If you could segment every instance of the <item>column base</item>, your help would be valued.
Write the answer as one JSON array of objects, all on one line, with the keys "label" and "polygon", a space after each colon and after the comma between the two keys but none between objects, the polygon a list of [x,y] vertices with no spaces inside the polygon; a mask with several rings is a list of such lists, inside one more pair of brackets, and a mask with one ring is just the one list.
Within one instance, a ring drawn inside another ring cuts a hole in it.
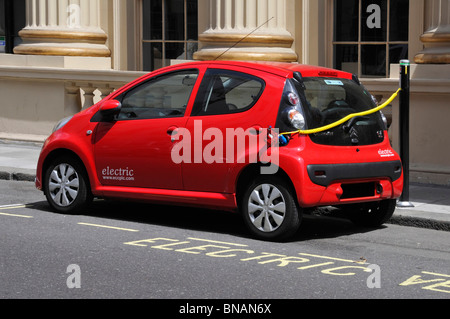
[{"label": "column base", "polygon": [[294,40],[291,35],[287,33],[273,34],[265,34],[257,33],[253,34],[216,32],[212,31],[207,31],[199,36],[199,40],[205,46],[193,55],[195,60],[236,60],[261,61],[296,62],[298,58],[297,54],[291,48]]},{"label": "column base", "polygon": [[90,46],[82,45],[77,46],[71,45],[67,45],[56,43],[42,43],[40,44],[22,44],[14,48],[14,53],[22,55],[36,55],[59,56],[68,56],[91,57],[110,57],[111,53],[109,49],[105,46],[97,45],[88,45]]},{"label": "column base", "polygon": [[[450,48],[446,48],[448,49],[438,50],[426,50],[416,55],[414,59],[414,62],[418,64],[450,64],[450,52]],[[445,52],[438,52],[440,51],[447,51]]]},{"label": "column base", "polygon": [[289,33],[271,34],[253,33],[253,34],[237,32],[229,33],[221,32],[207,31],[199,36],[199,41],[211,45],[230,45],[249,46],[256,47],[260,46],[269,47],[280,47],[289,48],[292,46],[294,39]]},{"label": "column base", "polygon": [[208,60],[221,60],[244,61],[262,61],[285,62],[297,62],[298,56],[293,50],[284,48],[266,48],[262,47],[246,48],[234,48],[230,49],[225,47],[223,48],[204,48],[200,51],[194,53],[194,59],[203,61]]},{"label": "column base", "polygon": [[69,30],[50,30],[28,29],[24,29],[18,33],[24,42],[13,49],[15,54],[30,55],[66,56],[97,57],[111,57],[111,52],[105,44],[108,36],[103,32],[91,31],[90,32]]},{"label": "column base", "polygon": [[431,33],[426,33],[421,36],[421,41],[425,44],[426,48],[421,52],[415,56],[414,61],[419,64],[450,64],[450,34],[446,33],[430,32]]}]

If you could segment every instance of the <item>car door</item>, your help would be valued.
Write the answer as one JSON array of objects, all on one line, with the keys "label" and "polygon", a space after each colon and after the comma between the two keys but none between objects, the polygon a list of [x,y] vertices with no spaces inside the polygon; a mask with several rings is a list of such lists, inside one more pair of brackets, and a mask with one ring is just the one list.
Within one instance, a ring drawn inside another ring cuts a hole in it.
[{"label": "car door", "polygon": [[197,69],[169,72],[139,84],[117,97],[122,105],[121,111],[116,117],[114,121],[98,123],[95,135],[94,146],[97,173],[100,183],[105,186],[120,186],[146,188],[183,190],[181,171],[181,165],[174,163],[171,158],[171,151],[175,144],[172,139],[172,133],[186,124],[185,114],[199,73]]},{"label": "car door", "polygon": [[[253,128],[267,128],[275,123],[275,117],[271,113],[276,114],[276,108],[271,112],[261,112],[261,106],[257,106],[263,95],[269,96],[265,90],[268,86],[260,73],[260,77],[232,70],[210,68],[206,72],[201,84],[194,104],[192,113],[186,125],[187,130],[191,133],[191,157],[186,159],[183,168],[183,177],[185,190],[192,191],[223,193],[233,193],[229,186],[232,178],[231,171],[240,171],[235,167],[248,165],[250,158],[243,159],[241,155],[247,152],[251,139],[257,148],[256,142],[260,144],[260,138],[257,133],[253,135],[249,134]],[[267,108],[271,108],[271,104],[266,104]],[[270,90],[268,94],[274,93]],[[275,103],[279,104],[279,100]]]}]

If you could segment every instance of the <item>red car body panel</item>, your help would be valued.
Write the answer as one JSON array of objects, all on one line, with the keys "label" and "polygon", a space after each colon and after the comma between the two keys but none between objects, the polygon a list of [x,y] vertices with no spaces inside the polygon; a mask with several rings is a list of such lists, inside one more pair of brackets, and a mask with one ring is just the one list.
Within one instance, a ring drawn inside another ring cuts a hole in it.
[{"label": "red car body panel", "polygon": [[[225,156],[223,163],[208,164],[204,163],[175,164],[170,159],[170,151],[176,144],[172,143],[168,131],[172,128],[186,128],[192,133],[200,120],[202,137],[208,127],[214,127],[224,131],[228,128],[267,128],[275,126],[284,84],[297,70],[304,77],[332,77],[352,79],[352,74],[329,69],[293,64],[275,63],[214,62],[196,62],[162,69],[141,77],[113,93],[101,102],[78,114],[65,126],[51,135],[45,142],[37,167],[36,187],[42,190],[44,169],[52,155],[63,151],[75,154],[82,162],[89,178],[90,188],[94,196],[112,198],[132,199],[181,205],[217,208],[233,211],[237,209],[236,192],[238,179],[248,163],[227,163]],[[392,149],[385,131],[384,143],[365,146],[326,146],[313,143],[309,136],[296,135],[287,146],[279,148],[279,168],[288,175],[294,187],[298,202],[301,207],[313,207],[399,198],[403,188],[403,177],[393,180],[388,176],[337,180],[326,186],[322,186],[312,181],[307,171],[308,165],[330,165],[372,163],[400,161],[399,156]],[[191,94],[184,117],[175,118],[153,119],[150,127],[146,121],[91,122],[91,118],[97,113],[103,101],[116,98],[134,86],[158,75],[183,69],[199,69],[199,75]],[[264,92],[254,107],[243,113],[215,116],[189,117],[206,69],[226,69],[250,74],[265,80]],[[340,199],[343,193],[342,184],[365,183],[371,182],[380,186],[380,192],[366,197]],[[122,178],[120,183],[105,179],[105,175]],[[385,159],[379,155],[385,150],[389,150],[391,156]],[[234,154],[235,158],[245,157],[249,154]]]}]

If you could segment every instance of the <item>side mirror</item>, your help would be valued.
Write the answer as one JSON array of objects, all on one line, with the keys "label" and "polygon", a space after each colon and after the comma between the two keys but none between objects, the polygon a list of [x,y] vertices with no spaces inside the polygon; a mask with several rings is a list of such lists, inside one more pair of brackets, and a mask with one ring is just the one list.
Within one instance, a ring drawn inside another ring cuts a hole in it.
[{"label": "side mirror", "polygon": [[121,109],[122,106],[120,102],[116,100],[106,100],[100,107],[100,111],[103,120],[109,121],[113,120],[114,116],[120,113]]}]

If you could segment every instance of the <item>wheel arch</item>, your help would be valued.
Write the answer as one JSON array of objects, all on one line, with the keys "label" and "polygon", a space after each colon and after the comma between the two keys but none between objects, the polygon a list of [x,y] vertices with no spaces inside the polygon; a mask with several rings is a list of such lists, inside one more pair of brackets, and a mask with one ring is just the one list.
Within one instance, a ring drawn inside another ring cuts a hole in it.
[{"label": "wheel arch", "polygon": [[[238,177],[236,181],[236,199],[238,208],[240,204],[243,196],[245,192],[246,188],[256,177],[261,176],[261,169],[265,166],[261,163],[256,163],[247,166],[242,170]],[[294,185],[290,177],[282,168],[278,167],[276,174],[272,174],[269,176],[274,176],[280,179],[285,182],[292,194],[298,206],[298,200]]]},{"label": "wheel arch", "polygon": [[[86,165],[80,156],[73,151],[68,149],[60,148],[52,151],[47,155],[43,163],[42,168],[42,176],[44,177],[45,173],[51,164],[52,163],[58,158],[66,156],[71,158],[80,163],[83,169],[83,172],[88,180],[87,186],[88,186],[90,192],[91,190],[91,177],[88,172],[86,168]],[[43,189],[45,189],[45,183],[47,183],[48,182],[43,177],[42,180]]]}]

